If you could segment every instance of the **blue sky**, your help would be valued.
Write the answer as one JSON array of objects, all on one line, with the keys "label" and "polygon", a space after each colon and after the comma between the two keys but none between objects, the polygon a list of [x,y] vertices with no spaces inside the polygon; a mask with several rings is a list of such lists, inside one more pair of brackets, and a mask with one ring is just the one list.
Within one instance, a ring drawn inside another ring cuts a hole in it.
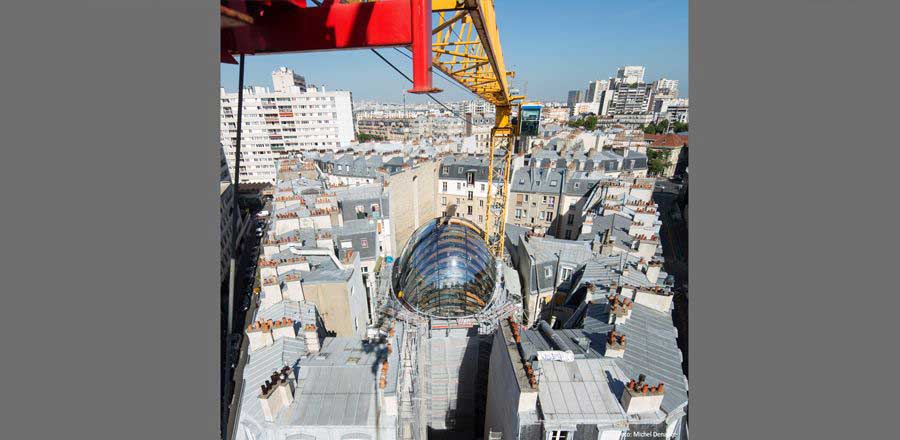
[{"label": "blue sky", "polygon": [[[564,2],[528,0],[496,0],[496,8],[504,56],[508,69],[518,72],[513,85],[521,90],[527,88],[528,99],[565,101],[567,90],[586,89],[588,81],[613,76],[617,67],[623,65],[644,65],[648,82],[661,77],[680,80],[681,96],[688,95],[688,0],[585,0]],[[323,84],[329,89],[352,90],[355,100],[376,100],[399,102],[410,84],[368,49],[347,51],[275,55],[246,56],[245,84],[271,86],[271,73],[276,67],[285,66],[304,76],[311,84]],[[473,99],[471,95],[436,75],[434,79],[435,86],[445,90],[435,97],[446,102],[462,99]],[[221,84],[229,91],[237,90],[238,70],[236,65],[221,64]],[[381,53],[411,77],[411,60],[391,49],[378,49]],[[423,102],[427,97],[407,95],[407,102]]]}]

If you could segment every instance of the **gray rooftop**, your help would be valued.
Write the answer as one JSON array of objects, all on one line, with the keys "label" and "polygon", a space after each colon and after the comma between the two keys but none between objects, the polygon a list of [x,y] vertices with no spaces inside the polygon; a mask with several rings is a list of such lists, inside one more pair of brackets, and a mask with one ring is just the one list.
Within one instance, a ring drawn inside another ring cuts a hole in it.
[{"label": "gray rooftop", "polygon": [[552,169],[526,167],[515,170],[510,191],[517,192],[553,194],[559,194],[562,186],[565,170],[559,169]]},{"label": "gray rooftop", "polygon": [[[668,414],[687,404],[688,383],[681,366],[682,354],[676,343],[677,331],[672,320],[671,314],[659,312],[643,305],[634,303],[630,317],[623,323],[615,324],[614,328],[618,333],[625,334],[628,341],[623,359],[613,359],[621,368],[627,377],[635,379],[641,374],[645,374],[649,383],[655,384],[660,382],[665,384],[666,390],[661,408]],[[604,297],[589,307],[583,323],[584,330],[590,333],[608,333],[610,325],[606,323],[606,302]]]},{"label": "gray rooftop", "polygon": [[624,425],[626,417],[611,386],[610,380],[600,359],[576,359],[572,362],[550,361],[536,361],[539,372],[539,399],[544,419],[546,429],[573,427],[578,424]]}]

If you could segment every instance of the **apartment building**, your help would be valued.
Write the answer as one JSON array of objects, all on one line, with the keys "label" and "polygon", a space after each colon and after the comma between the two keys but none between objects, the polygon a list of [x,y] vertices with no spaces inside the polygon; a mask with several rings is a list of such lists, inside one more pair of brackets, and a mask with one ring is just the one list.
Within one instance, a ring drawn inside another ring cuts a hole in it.
[{"label": "apartment building", "polygon": [[492,116],[496,113],[496,109],[494,105],[484,100],[479,99],[477,100],[462,101],[450,103],[449,106],[456,114],[463,114],[470,113],[474,115],[487,116]]},{"label": "apartment building", "polygon": [[[308,87],[303,79],[287,69],[278,69],[273,74],[273,83],[277,83],[275,89],[260,87],[245,88],[243,99],[241,162],[241,182],[272,183],[275,178],[275,161],[288,152],[322,148],[336,150],[349,143],[355,138],[352,105],[352,94],[348,91],[325,91],[319,88]],[[220,139],[230,168],[233,175],[235,146],[237,129],[237,92],[227,93],[224,88],[220,90],[221,113],[220,118]]]},{"label": "apartment building", "polygon": [[653,90],[653,85],[641,82],[621,82],[616,85],[608,104],[608,110],[606,114],[613,115],[624,114],[645,113],[651,110]]},{"label": "apartment building", "polygon": [[420,139],[425,135],[425,127],[422,120],[413,118],[391,117],[363,117],[359,116],[357,120],[357,128],[359,133],[376,136],[384,140],[391,141],[406,141]]},{"label": "apartment building", "polygon": [[585,96],[585,101],[594,102],[599,102],[602,96],[602,92],[609,90],[610,86],[610,80],[595,80],[590,82],[589,82],[587,90]]},{"label": "apartment building", "polygon": [[613,82],[617,85],[625,84],[627,85],[640,83],[644,82],[645,66],[622,66],[617,71],[615,78],[613,78]]},{"label": "apartment building", "polygon": [[495,122],[494,116],[478,116],[473,114],[471,117],[471,122],[468,126],[465,135],[474,137],[475,146],[474,147],[474,153],[484,155],[488,154],[490,145],[491,135]]},{"label": "apartment building", "polygon": [[576,103],[584,101],[584,90],[572,90],[568,92],[567,101],[567,106],[571,112],[574,107]]},{"label": "apartment building", "polygon": [[307,86],[306,79],[302,76],[294,73],[293,70],[285,67],[280,67],[272,73],[273,87],[276,91],[290,91],[293,87],[297,87],[302,92],[307,92]]},{"label": "apartment building", "polygon": [[566,169],[552,168],[549,165],[545,167],[524,167],[515,171],[510,186],[510,197],[507,212],[507,222],[534,231],[545,233],[554,225],[561,199],[561,190],[565,181]]},{"label": "apartment building", "polygon": [[488,173],[489,167],[487,158],[471,156],[448,156],[441,160],[438,177],[438,185],[437,196],[439,200],[438,206],[442,213],[446,213],[451,205],[456,205],[456,216],[466,218],[484,229],[488,188],[491,187],[494,191],[492,197],[496,197],[499,191],[499,185],[491,185],[488,181]]}]

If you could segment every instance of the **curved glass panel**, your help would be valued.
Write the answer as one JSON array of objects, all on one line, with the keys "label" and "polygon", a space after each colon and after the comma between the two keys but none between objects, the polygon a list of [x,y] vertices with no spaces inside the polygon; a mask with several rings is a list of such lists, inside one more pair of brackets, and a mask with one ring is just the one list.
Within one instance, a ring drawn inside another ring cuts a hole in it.
[{"label": "curved glass panel", "polygon": [[446,318],[472,315],[482,310],[488,303],[493,291],[496,277],[493,259],[483,239],[483,233],[475,224],[465,219],[452,218],[442,225],[438,219],[431,220],[413,233],[398,261],[394,282],[394,289],[403,303],[422,314]]}]

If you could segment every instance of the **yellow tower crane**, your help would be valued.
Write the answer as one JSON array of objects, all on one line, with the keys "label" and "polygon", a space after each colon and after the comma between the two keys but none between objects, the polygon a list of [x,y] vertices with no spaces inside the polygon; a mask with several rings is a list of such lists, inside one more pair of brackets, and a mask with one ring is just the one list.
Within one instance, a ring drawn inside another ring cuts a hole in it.
[{"label": "yellow tower crane", "polygon": [[[495,258],[503,258],[504,239],[509,189],[511,160],[519,128],[511,121],[514,111],[524,96],[511,96],[508,78],[514,77],[516,73],[506,70],[497,25],[493,0],[432,0],[432,11],[438,15],[433,32],[433,66],[452,78],[477,95],[495,106],[495,124],[491,131],[489,146],[488,190],[486,208],[484,238]],[[504,149],[502,164],[496,164],[495,152],[500,148]]]}]

